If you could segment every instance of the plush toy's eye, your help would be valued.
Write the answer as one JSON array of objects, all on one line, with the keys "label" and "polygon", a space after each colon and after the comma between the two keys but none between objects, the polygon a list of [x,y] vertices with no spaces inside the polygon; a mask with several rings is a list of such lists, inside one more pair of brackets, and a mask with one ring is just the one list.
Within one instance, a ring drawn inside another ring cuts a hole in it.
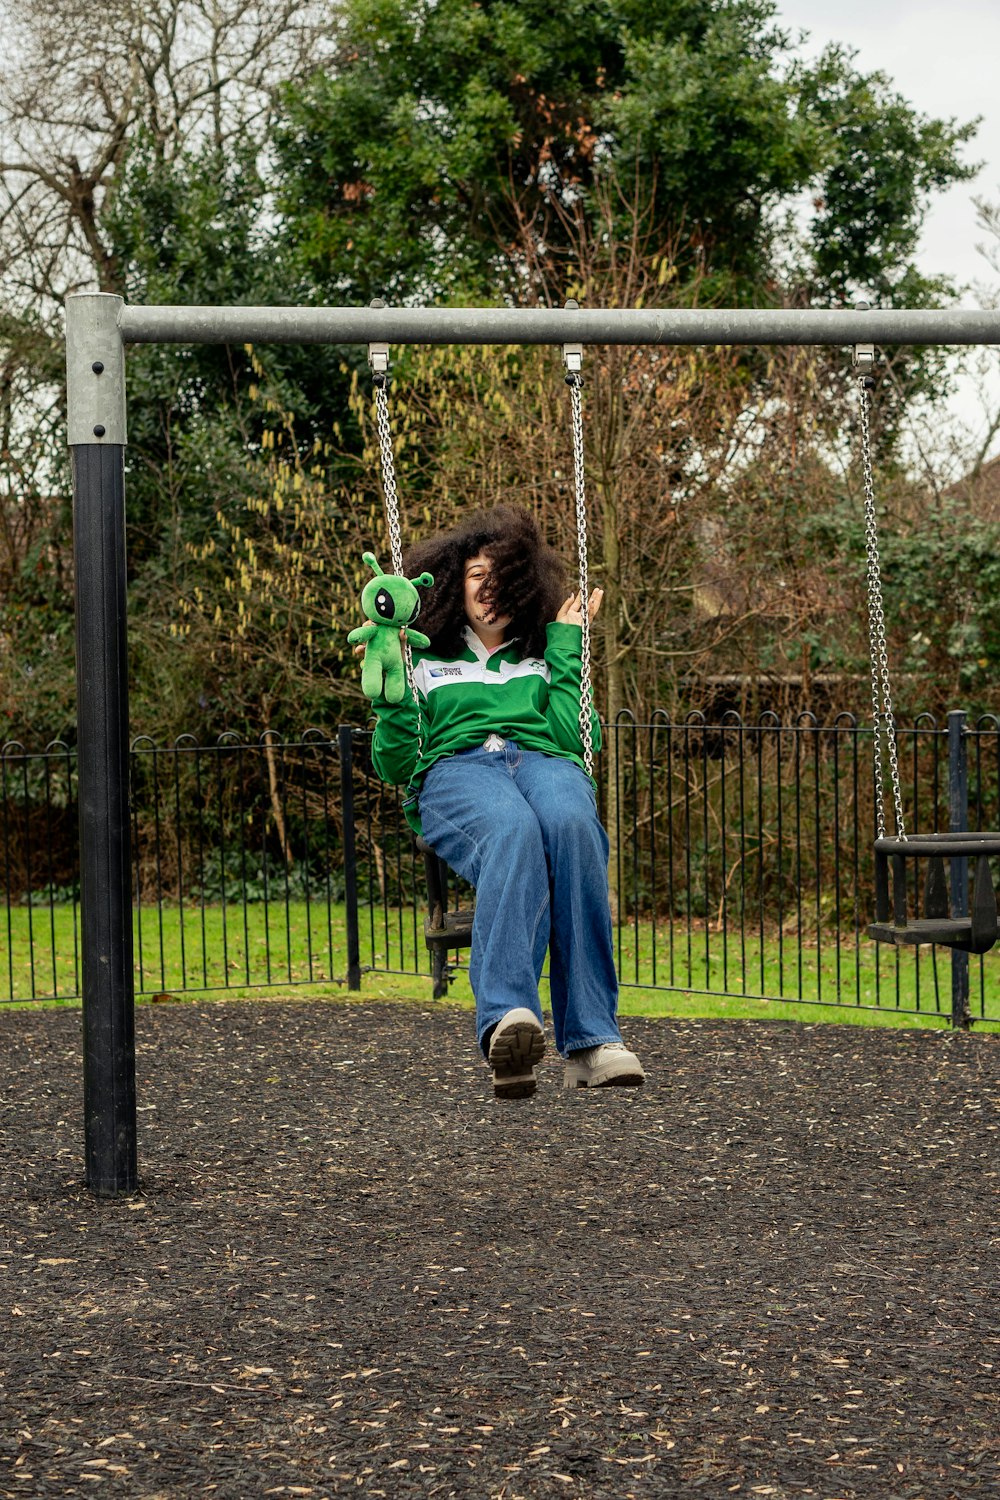
[{"label": "plush toy's eye", "polygon": [[389,591],[383,588],[378,591],[375,598],[375,612],[384,619],[392,619],[395,611],[394,601]]},{"label": "plush toy's eye", "polygon": [[410,614],[410,623],[417,618],[420,612],[422,602],[418,595],[415,604]]}]

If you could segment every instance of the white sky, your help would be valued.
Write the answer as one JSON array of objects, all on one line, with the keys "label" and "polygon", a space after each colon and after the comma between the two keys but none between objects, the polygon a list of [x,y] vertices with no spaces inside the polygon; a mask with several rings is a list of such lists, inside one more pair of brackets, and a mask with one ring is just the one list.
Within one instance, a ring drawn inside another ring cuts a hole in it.
[{"label": "white sky", "polygon": [[[1000,0],[837,0],[778,0],[778,20],[794,32],[808,31],[802,55],[812,57],[833,40],[856,50],[855,64],[861,72],[885,71],[908,102],[923,115],[965,122],[982,115],[978,133],[965,150],[966,161],[984,163],[976,177],[938,196],[930,207],[921,244],[921,269],[949,274],[962,282],[996,290],[1000,279],[975,248],[987,238],[977,226],[973,197],[1000,199]],[[1000,406],[1000,375],[993,355],[986,376],[957,378],[949,407],[972,433],[985,430],[987,410]],[[964,305],[976,306],[976,293],[969,291],[960,298]],[[1000,451],[1000,437],[990,451]]]}]

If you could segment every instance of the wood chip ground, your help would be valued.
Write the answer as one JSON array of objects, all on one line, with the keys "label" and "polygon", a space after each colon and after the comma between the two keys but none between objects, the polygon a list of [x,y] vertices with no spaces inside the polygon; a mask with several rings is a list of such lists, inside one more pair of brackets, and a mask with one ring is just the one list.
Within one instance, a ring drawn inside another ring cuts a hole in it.
[{"label": "wood chip ground", "polygon": [[441,1006],[270,1002],[146,1006],[137,1013],[141,1194],[127,1201],[96,1201],[82,1188],[80,1013],[66,1010],[0,1014],[0,1496],[175,1497],[347,1496],[590,1497],[754,1496],[931,1500],[1000,1493],[1000,1037],[753,1022],[628,1021],[625,1032],[650,1071],[644,1090],[564,1091],[552,1052],[533,1100],[497,1104],[475,1052],[470,1014]]}]

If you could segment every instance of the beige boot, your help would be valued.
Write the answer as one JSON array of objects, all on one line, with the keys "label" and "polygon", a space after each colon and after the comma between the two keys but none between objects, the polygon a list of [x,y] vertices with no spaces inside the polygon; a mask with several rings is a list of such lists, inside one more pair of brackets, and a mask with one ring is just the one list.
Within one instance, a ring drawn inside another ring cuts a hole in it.
[{"label": "beige boot", "polygon": [[572,1052],[565,1064],[563,1086],[569,1088],[618,1086],[633,1087],[641,1086],[645,1080],[645,1074],[637,1057],[621,1042],[611,1042]]},{"label": "beige boot", "polygon": [[536,1089],[535,1066],[539,1063],[544,1053],[545,1041],[543,1029],[537,1017],[527,1008],[518,1008],[507,1012],[496,1027],[489,1043],[489,1064],[493,1071],[495,1097],[506,1099],[529,1097]]}]

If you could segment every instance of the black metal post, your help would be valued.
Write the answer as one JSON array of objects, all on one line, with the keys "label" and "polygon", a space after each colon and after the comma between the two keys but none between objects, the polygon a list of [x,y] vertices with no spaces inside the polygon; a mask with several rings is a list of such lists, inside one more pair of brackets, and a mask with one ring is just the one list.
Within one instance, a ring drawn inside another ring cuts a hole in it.
[{"label": "black metal post", "polygon": [[[950,711],[948,715],[949,783],[949,832],[964,832],[968,830],[968,771],[965,732],[966,715],[964,711]],[[969,996],[970,992],[969,969],[969,952],[958,948],[951,948],[952,1009],[951,1023],[954,1028],[968,1029],[970,1022]],[[968,916],[968,858],[950,858],[951,911],[954,917]]]},{"label": "black metal post", "polygon": [[129,734],[126,612],[126,574],[123,445],[91,443],[73,447],[78,719],[78,771],[80,831],[85,1145],[86,1184],[97,1194],[108,1197],[133,1191],[137,1184],[134,1000],[129,799]]},{"label": "black metal post", "polygon": [[349,990],[356,991],[361,990],[360,944],[358,910],[356,847],[353,789],[353,752],[352,727],[341,725],[338,730],[338,737],[341,777],[343,844],[347,954],[347,977]]}]

